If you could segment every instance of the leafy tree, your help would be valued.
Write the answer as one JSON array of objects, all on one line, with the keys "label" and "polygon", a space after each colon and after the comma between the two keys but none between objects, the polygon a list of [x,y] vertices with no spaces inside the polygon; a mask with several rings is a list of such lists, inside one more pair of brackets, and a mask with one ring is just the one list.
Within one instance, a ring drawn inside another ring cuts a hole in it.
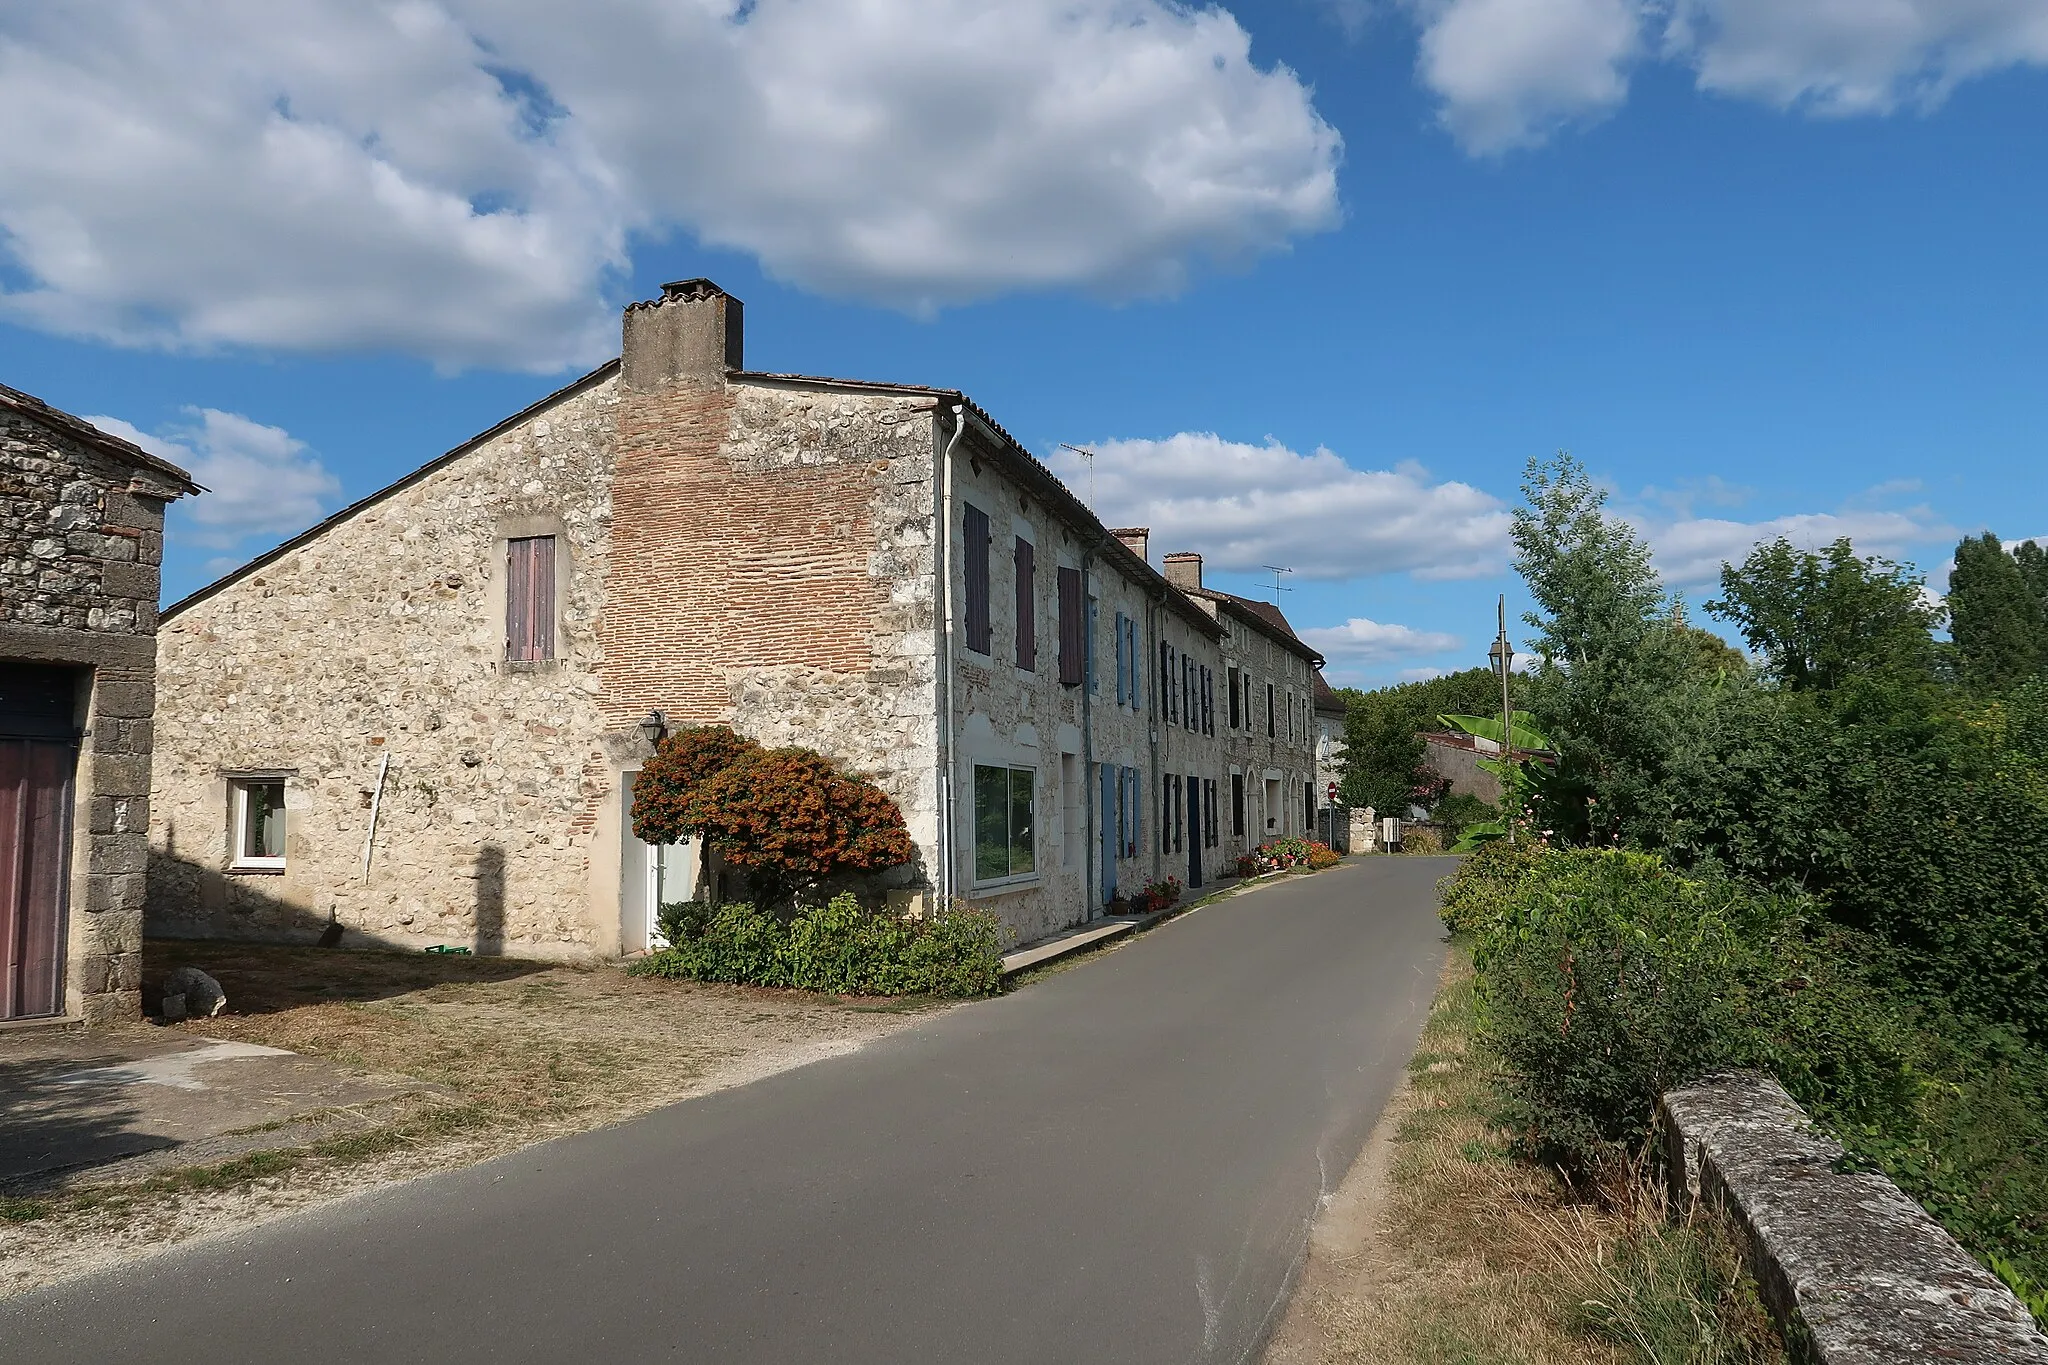
[{"label": "leafy tree", "polygon": [[1942,610],[1926,601],[1922,579],[1909,567],[1881,557],[1858,558],[1847,538],[1837,540],[1820,553],[1798,550],[1782,537],[1755,549],[1740,568],[1724,564],[1721,575],[1722,599],[1707,603],[1707,610],[1735,623],[1769,670],[1783,684],[1797,690],[1831,690],[1855,677],[1882,674],[1927,678],[1933,675],[1936,653],[1931,631],[1941,623]]},{"label": "leafy tree", "polygon": [[1523,690],[1531,709],[1564,758],[1536,798],[1539,824],[1567,842],[1608,842],[1632,824],[1655,828],[1675,799],[1669,789],[1673,762],[1695,748],[1716,689],[1727,681],[1726,669],[1703,667],[1703,650],[1679,603],[1666,596],[1647,545],[1627,522],[1606,512],[1606,497],[1575,458],[1563,453],[1550,460],[1530,460],[1523,484],[1525,506],[1514,513],[1515,564],[1539,609],[1524,618],[1537,629],[1538,666]]},{"label": "leafy tree", "polygon": [[2013,551],[2016,564],[2020,569],[2033,602],[2048,616],[2048,553],[2037,541],[2029,540],[2019,544]]},{"label": "leafy tree", "polygon": [[[1976,537],[1965,537],[1957,546],[1948,595],[1951,629],[1961,681],[1983,695],[2002,691],[2023,679],[2040,673],[2048,662],[2048,620],[2044,620],[2042,602],[2028,581],[2028,570],[2004,550],[1997,537],[1988,532]],[[2038,548],[2029,560],[2039,559]]]},{"label": "leafy tree", "polygon": [[1436,717],[1442,713],[1498,711],[1499,683],[1487,668],[1474,668],[1438,677],[1349,695],[1346,715],[1344,765],[1340,793],[1345,805],[1388,813],[1403,812],[1425,779],[1423,734],[1438,727]]}]

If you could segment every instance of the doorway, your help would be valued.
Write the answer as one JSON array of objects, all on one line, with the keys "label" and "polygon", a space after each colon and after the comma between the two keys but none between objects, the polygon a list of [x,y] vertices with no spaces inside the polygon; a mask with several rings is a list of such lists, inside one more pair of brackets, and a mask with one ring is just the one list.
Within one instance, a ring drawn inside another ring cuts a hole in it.
[{"label": "doorway", "polygon": [[648,845],[633,833],[633,784],[639,773],[635,771],[621,774],[621,854],[620,910],[622,950],[629,954],[650,951],[669,946],[659,929],[658,912],[663,905],[695,898],[699,862],[697,840],[670,845]]},{"label": "doorway", "polygon": [[71,817],[79,735],[75,721],[78,675],[74,670],[34,665],[0,665],[0,1020],[53,1016],[63,1013]]}]

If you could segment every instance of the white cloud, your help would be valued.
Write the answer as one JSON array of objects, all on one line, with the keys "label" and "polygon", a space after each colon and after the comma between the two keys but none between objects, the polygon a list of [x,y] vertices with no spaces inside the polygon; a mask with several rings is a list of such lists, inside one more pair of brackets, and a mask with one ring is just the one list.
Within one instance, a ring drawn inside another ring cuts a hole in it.
[{"label": "white cloud", "polygon": [[1628,91],[1624,68],[1640,46],[1643,12],[1639,0],[1416,0],[1412,5],[1422,26],[1417,70],[1422,82],[1442,99],[1441,121],[1463,146],[1476,153],[1496,153],[1541,142],[1563,123],[1598,116],[1621,102]]},{"label": "white cloud", "polygon": [[187,408],[192,423],[151,435],[118,418],[97,415],[85,420],[187,469],[208,492],[173,505],[173,536],[182,524],[185,538],[194,544],[225,549],[255,535],[280,536],[295,533],[321,519],[328,503],[340,493],[340,482],[307,449],[306,445],[281,428],[258,423],[242,415],[209,408]]},{"label": "white cloud", "polygon": [[8,6],[0,20],[0,250],[25,280],[0,293],[0,313],[48,330],[139,346],[402,350],[444,364],[553,369],[611,352],[616,287],[634,237],[677,232],[756,255],[770,273],[816,291],[918,311],[1020,289],[1073,287],[1121,299],[1172,292],[1199,261],[1235,262],[1336,222],[1340,141],[1291,70],[1253,64],[1247,34],[1228,13],[1153,0],[838,0],[613,0],[587,7],[528,0],[269,0],[84,0],[68,6]]},{"label": "white cloud", "polygon": [[1668,587],[1681,590],[1717,586],[1722,562],[1740,564],[1758,544],[1782,536],[1800,549],[1817,550],[1843,537],[1850,538],[1858,554],[1902,558],[1915,545],[1952,536],[1955,532],[1931,508],[1921,506],[1900,510],[1846,508],[1838,513],[1805,513],[1747,522],[1710,518],[1691,518],[1670,522],[1638,522],[1653,547],[1656,564]]},{"label": "white cloud", "polygon": [[[1506,560],[1508,513],[1495,496],[1461,482],[1433,482],[1421,466],[1406,462],[1391,470],[1358,470],[1325,448],[1303,455],[1271,439],[1261,446],[1225,440],[1212,433],[1182,433],[1163,440],[1112,440],[1094,444],[1094,510],[1109,525],[1149,525],[1157,551],[1200,550],[1208,567],[1251,572],[1273,563],[1288,566],[1306,578],[1332,580],[1403,571],[1428,579],[1472,578],[1501,570]],[[1049,461],[1071,487],[1087,497],[1090,478],[1080,457],[1061,449]]]},{"label": "white cloud", "polygon": [[[1333,670],[1341,667],[1348,671],[1421,655],[1441,654],[1458,648],[1462,642],[1457,635],[1354,617],[1341,626],[1302,629],[1297,634],[1327,659]],[[1427,670],[1430,676],[1442,670]]]},{"label": "white cloud", "polygon": [[1418,76],[1442,101],[1441,120],[1467,149],[1482,155],[1542,142],[1563,124],[1598,116],[1624,100],[1632,64],[1657,59],[1690,68],[1699,90],[1827,115],[1883,114],[1904,106],[1933,109],[1965,80],[2007,67],[2048,65],[2048,7],[2039,0],[1403,0],[1421,30]]},{"label": "white cloud", "polygon": [[1889,112],[1902,104],[1935,107],[1963,80],[2008,66],[2048,64],[2048,8],[2038,0],[1678,0],[1667,35],[1668,48],[1695,66],[1700,89],[1837,115]]}]

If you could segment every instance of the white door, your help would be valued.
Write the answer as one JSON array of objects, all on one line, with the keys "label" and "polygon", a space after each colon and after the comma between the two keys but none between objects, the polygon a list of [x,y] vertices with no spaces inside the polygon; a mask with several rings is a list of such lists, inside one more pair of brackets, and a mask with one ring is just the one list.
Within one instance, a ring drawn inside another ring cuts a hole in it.
[{"label": "white door", "polygon": [[621,887],[621,932],[623,952],[631,954],[668,946],[660,934],[657,918],[659,906],[693,898],[698,862],[696,840],[665,846],[647,845],[632,832],[632,791],[637,772],[627,772],[622,776]]}]

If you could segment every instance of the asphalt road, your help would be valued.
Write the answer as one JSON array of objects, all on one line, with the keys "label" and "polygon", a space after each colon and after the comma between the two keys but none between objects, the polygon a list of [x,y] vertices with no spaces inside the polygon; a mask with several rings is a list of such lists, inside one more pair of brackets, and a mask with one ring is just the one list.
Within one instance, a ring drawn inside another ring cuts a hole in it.
[{"label": "asphalt road", "polygon": [[1254,1357],[1277,1318],[1319,1201],[1352,1163],[1412,1050],[1443,959],[1432,885],[1447,859],[1372,858],[1205,907],[1098,959],[1007,996],[948,1012],[855,1053],[466,1169],[385,1190],[0,1305],[0,1361],[389,1362],[393,1361],[1014,1362],[1232,1362]]}]

